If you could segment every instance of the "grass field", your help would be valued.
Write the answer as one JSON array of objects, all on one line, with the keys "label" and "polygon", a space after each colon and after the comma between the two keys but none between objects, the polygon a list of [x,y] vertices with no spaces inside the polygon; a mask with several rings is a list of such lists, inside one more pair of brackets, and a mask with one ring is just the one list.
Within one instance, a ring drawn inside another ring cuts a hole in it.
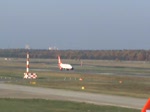
[{"label": "grass field", "polygon": [[[34,80],[27,80],[23,79],[23,74],[26,70],[26,59],[13,59],[7,60],[7,61],[2,58],[0,58],[0,79],[1,81],[5,81],[7,83],[23,85],[35,86],[51,88],[65,89],[68,90],[81,91],[99,93],[118,95],[135,97],[144,98],[148,98],[150,93],[150,63],[148,62],[139,62],[121,61],[117,61],[95,60],[82,60],[83,65],[82,66],[80,65],[81,61],[79,60],[63,60],[64,63],[69,63],[73,65],[75,69],[74,71],[61,71],[58,69],[57,60],[53,59],[34,59],[30,60],[30,72],[34,72],[38,74],[38,79]],[[107,110],[109,110],[109,112],[131,112],[138,111],[136,110],[131,110],[129,111],[125,109],[121,110],[117,107],[105,107],[105,105],[102,109],[101,106],[97,106],[104,112],[108,112]],[[15,99],[16,103],[22,101],[20,102],[25,102],[25,100],[19,100]],[[10,99],[0,99],[8,103],[7,101],[12,100]],[[37,100],[27,100],[27,102],[34,102]],[[81,112],[91,112],[87,110],[86,110],[81,110]],[[66,112],[70,110],[59,110],[59,112],[63,111]],[[85,89],[83,90],[81,89],[84,85]],[[97,110],[93,110],[95,111],[91,111],[92,112],[97,112]],[[82,78],[83,80],[81,81],[78,79]],[[68,105],[67,103],[64,105]],[[75,111],[71,110],[74,112],[77,112]],[[47,111],[46,109],[45,112]]]},{"label": "grass field", "polygon": [[[12,83],[24,85],[36,86],[52,88],[56,88],[73,90],[78,91],[83,91],[82,89],[81,89],[83,85],[85,87],[84,91],[99,93],[110,94],[128,96],[145,98],[149,97],[150,91],[150,63],[148,62],[128,62],[113,61],[91,60],[82,60],[84,66],[80,66],[80,61],[78,60],[64,60],[62,61],[70,63],[74,66],[75,70],[73,71],[59,71],[58,67],[57,66],[57,60],[51,59],[53,60],[47,59],[32,59],[32,61],[30,61],[30,71],[32,72],[36,72],[38,76],[38,79],[34,80],[24,80],[23,77],[23,73],[25,72],[26,68],[25,69],[26,63],[26,59],[12,59],[8,61],[5,61],[2,57],[0,60],[0,79],[2,80],[6,80],[7,83]],[[84,79],[82,80],[84,81],[79,81],[80,78]],[[31,82],[36,82],[36,85],[35,83]]]},{"label": "grass field", "polygon": [[0,99],[0,111],[3,112],[140,112],[139,110],[133,109],[122,108],[118,107],[108,106],[98,106],[90,104],[82,103],[69,102],[61,101],[48,100],[34,99]]}]

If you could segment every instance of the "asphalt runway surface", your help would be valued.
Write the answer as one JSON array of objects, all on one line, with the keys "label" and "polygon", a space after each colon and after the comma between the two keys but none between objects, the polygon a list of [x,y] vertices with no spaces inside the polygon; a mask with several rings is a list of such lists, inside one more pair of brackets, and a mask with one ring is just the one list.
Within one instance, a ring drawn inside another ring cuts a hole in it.
[{"label": "asphalt runway surface", "polygon": [[73,91],[68,90],[54,89],[38,87],[23,86],[19,85],[15,85],[0,83],[0,98],[34,98],[56,100],[74,101],[78,102],[82,102],[95,104],[100,105],[107,105],[123,107],[131,108],[140,109],[143,107],[147,100],[147,99],[134,98],[130,97],[119,96],[109,95],[100,94],[83,92]]}]

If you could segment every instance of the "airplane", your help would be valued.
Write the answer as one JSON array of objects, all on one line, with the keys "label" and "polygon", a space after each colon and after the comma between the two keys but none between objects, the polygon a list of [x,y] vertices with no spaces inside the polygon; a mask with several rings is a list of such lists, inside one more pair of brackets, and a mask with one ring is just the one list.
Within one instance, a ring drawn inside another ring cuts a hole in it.
[{"label": "airplane", "polygon": [[62,69],[67,70],[73,70],[75,69],[71,66],[73,65],[67,64],[62,63],[60,56],[58,54],[58,65],[60,70],[64,70]]},{"label": "airplane", "polygon": [[150,97],[142,109],[141,112],[150,112]]}]

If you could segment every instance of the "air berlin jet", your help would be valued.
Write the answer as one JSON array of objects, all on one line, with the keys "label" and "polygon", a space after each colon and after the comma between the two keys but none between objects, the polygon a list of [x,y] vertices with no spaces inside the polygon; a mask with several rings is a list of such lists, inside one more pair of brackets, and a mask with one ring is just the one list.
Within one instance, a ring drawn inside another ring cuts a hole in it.
[{"label": "air berlin jet", "polygon": [[60,56],[58,56],[58,65],[60,70],[64,70],[62,69],[67,70],[73,70],[74,68],[69,64],[63,64],[61,61]]}]

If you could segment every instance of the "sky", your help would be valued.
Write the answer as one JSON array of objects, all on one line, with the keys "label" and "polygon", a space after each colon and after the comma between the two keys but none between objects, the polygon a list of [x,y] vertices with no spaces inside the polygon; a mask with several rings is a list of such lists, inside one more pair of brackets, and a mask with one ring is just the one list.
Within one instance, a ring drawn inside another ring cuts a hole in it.
[{"label": "sky", "polygon": [[54,46],[62,50],[70,49],[73,50],[112,50],[135,49],[143,49],[150,50],[150,0],[0,0],[0,48],[4,49],[11,48],[25,48],[26,45],[28,45],[33,49],[47,49]]}]

